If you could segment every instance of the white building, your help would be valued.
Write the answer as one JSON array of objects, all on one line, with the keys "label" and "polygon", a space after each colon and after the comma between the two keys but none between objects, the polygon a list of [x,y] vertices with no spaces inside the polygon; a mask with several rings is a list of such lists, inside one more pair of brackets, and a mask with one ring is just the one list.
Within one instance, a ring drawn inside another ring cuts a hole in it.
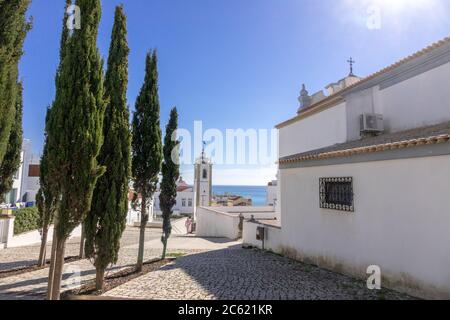
[{"label": "white building", "polygon": [[[128,208],[127,221],[127,225],[132,226],[139,225],[141,220],[141,199],[142,199],[140,195],[138,195],[138,199],[137,203],[133,206],[133,202],[135,195],[134,191],[130,189],[128,196]],[[149,201],[148,205],[147,206],[147,211],[149,215],[149,223],[153,222],[154,218],[153,212],[153,201]]]},{"label": "white building", "polygon": [[270,239],[277,239],[276,250],[296,259],[364,279],[369,266],[375,265],[381,268],[383,285],[421,297],[432,298],[450,298],[450,213],[447,199],[450,193],[450,37],[361,80],[352,75],[329,88],[328,95],[316,94],[311,98],[304,87],[300,98],[301,106],[296,116],[278,125],[279,133],[279,179],[282,228]]},{"label": "white building", "polygon": [[[173,209],[173,216],[187,215],[192,216],[194,215],[196,206],[195,201],[196,197],[195,196],[194,188],[187,184],[181,176],[177,184],[177,194],[176,203]],[[162,215],[162,212],[160,208],[160,203],[159,199],[160,193],[159,191],[155,193],[154,206],[155,215],[158,216]]]},{"label": "white building", "polygon": [[22,178],[23,164],[22,166],[24,154],[22,150],[21,155],[21,164],[18,170],[13,177],[13,183],[11,191],[6,194],[5,199],[6,204],[10,205],[14,205],[16,203],[21,202],[22,186]]},{"label": "white building", "polygon": [[22,146],[21,159],[21,164],[14,178],[12,190],[5,197],[7,205],[14,205],[17,203],[21,203],[36,202],[36,195],[40,187],[39,183],[40,165],[40,156],[33,155],[31,140],[25,139],[24,138]]},{"label": "white building", "polygon": [[[194,188],[186,183],[181,177],[177,183],[177,194],[176,203],[173,209],[173,216],[194,216],[196,208],[195,200],[196,198]],[[161,216],[162,212],[160,208],[160,200],[159,202],[160,191],[158,190],[154,195],[153,199],[149,203],[147,209],[149,213],[149,221],[150,223]],[[134,196],[134,192],[130,190],[129,197],[129,210],[127,218],[127,225],[134,225],[140,223],[141,215],[140,210],[135,210],[132,205],[132,201]]]},{"label": "white building", "polygon": [[272,180],[274,181],[269,182],[266,189],[267,190],[267,194],[266,205],[269,206],[275,207],[277,206],[278,192],[278,181],[276,180]]},{"label": "white building", "polygon": [[[195,178],[194,187],[185,182],[181,176],[177,184],[177,194],[176,203],[173,209],[173,216],[190,216],[195,218],[196,210],[198,206],[210,206],[212,198],[212,165],[210,160],[205,155],[204,149],[202,155],[196,160],[195,167]],[[159,198],[160,193],[159,188],[155,193],[153,199],[149,204],[150,222],[158,218],[162,215]],[[130,191],[130,202],[127,220],[127,225],[134,225],[140,222],[140,211],[132,209],[131,201],[133,198],[133,192]],[[130,184],[130,190],[132,189],[132,184]]]},{"label": "white building", "polygon": [[33,154],[32,149],[32,144],[31,140],[25,139],[23,142],[23,151],[24,155],[23,162],[23,169],[21,193],[21,202],[36,202],[36,196],[40,188],[40,183],[39,179],[40,173],[40,156]]}]

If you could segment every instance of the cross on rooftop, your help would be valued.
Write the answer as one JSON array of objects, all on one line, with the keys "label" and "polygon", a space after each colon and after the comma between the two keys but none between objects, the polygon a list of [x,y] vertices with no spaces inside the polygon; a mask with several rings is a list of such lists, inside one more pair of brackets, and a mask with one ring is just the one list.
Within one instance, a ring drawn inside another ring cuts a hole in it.
[{"label": "cross on rooftop", "polygon": [[356,62],[351,56],[349,60],[346,61],[350,64],[350,72],[349,76],[354,76],[353,70],[353,66]]}]

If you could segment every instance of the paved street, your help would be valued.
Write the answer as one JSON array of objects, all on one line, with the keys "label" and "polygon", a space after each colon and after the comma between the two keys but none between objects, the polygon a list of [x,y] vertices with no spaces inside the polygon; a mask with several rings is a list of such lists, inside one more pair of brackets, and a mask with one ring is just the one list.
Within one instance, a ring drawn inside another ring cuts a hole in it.
[{"label": "paved street", "polygon": [[[1,279],[0,280],[0,300],[33,299],[43,299],[45,295],[48,276],[48,268]],[[18,248],[13,248],[0,251],[0,270],[7,270],[14,268],[28,266],[36,264],[39,254],[39,244],[31,246]],[[64,270],[62,291],[69,290],[74,286],[78,286],[83,284],[87,281],[95,278],[95,269],[89,259],[73,262],[65,265]],[[110,273],[120,271],[135,264],[137,257],[139,233],[139,228],[127,228],[122,238],[118,264],[108,269]],[[146,229],[146,237],[145,260],[161,257],[162,245],[160,241],[161,234],[160,230],[150,229]],[[69,241],[66,251],[66,256],[74,256],[78,255],[79,247],[79,239],[74,239]],[[175,249],[173,245],[177,243],[175,240],[169,247],[169,252],[181,253],[198,252],[202,250],[194,250],[185,248]]]},{"label": "paved street", "polygon": [[[168,251],[172,253],[183,253],[188,255],[179,258],[174,262],[148,274],[135,279],[106,293],[104,296],[113,298],[194,300],[209,299],[253,300],[264,299],[272,300],[285,299],[299,300],[322,299],[407,299],[407,296],[391,291],[369,291],[364,282],[304,264],[266,252],[242,249],[240,242],[231,242],[225,239],[206,239],[183,235],[184,219],[174,223],[174,233],[169,242]],[[48,272],[48,268],[42,270],[0,279],[0,299],[43,299],[45,296]],[[0,270],[35,264],[39,253],[39,245],[0,251]],[[137,256],[139,232],[138,228],[128,228],[124,233],[118,264],[109,269],[110,273],[119,271],[134,264]],[[65,265],[65,273],[63,279],[63,291],[95,278],[95,270],[90,261],[82,260]],[[145,251],[145,260],[159,257],[161,253],[160,230],[147,229]],[[67,256],[78,255],[79,239],[69,241],[67,249]]]},{"label": "paved street", "polygon": [[[39,257],[40,243],[24,247],[0,250],[0,271],[8,270],[36,265]],[[139,229],[135,228],[128,228],[124,233],[120,243],[122,247],[128,246],[137,243],[139,236]],[[67,241],[66,248],[66,257],[75,256],[79,254],[80,238],[74,238]],[[160,237],[159,233],[156,233],[149,229],[146,234],[146,239],[155,239]],[[49,242],[47,246],[47,258],[50,259],[51,242]]]},{"label": "paved street", "polygon": [[171,299],[178,300],[189,299],[198,300],[209,299],[232,300],[277,300],[281,299],[300,300],[320,299],[324,300],[343,299],[409,299],[404,295],[390,291],[369,291],[364,282],[287,259],[273,254],[255,250],[246,250],[235,244],[231,243],[229,248],[216,250],[193,254],[179,258],[173,263],[153,272],[131,281],[106,293],[106,297],[140,299]]}]

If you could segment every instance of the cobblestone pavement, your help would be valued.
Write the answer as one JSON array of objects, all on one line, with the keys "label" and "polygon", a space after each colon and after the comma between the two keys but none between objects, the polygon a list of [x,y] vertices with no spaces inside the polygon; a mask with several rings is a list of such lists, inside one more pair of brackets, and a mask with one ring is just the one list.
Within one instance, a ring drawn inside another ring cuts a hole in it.
[{"label": "cobblestone pavement", "polygon": [[193,254],[179,258],[173,263],[153,272],[131,281],[106,293],[105,296],[115,298],[148,299],[162,299],[181,300],[185,299],[200,300],[216,299],[225,300],[309,300],[317,299],[324,300],[351,300],[396,299],[409,299],[410,297],[389,290],[375,291],[368,290],[364,282],[272,254],[256,250],[245,250],[238,246],[228,249],[224,249]]},{"label": "cobblestone pavement", "polygon": [[[0,271],[8,270],[36,265],[39,257],[40,244],[36,244],[28,246],[0,250]],[[139,228],[127,228],[123,235],[121,242],[122,247],[137,243],[139,236]],[[79,254],[80,238],[74,238],[67,241],[66,246],[66,257],[75,256]],[[146,239],[152,239],[159,238],[160,234],[155,234],[155,230],[148,229],[146,235]],[[51,248],[51,242],[49,242],[47,246],[47,258],[49,259]]]},{"label": "cobblestone pavement", "polygon": [[[48,268],[1,279],[0,280],[0,300],[33,299],[43,299],[47,290]],[[62,286],[62,291],[68,290],[74,287],[81,285],[87,281],[95,278],[95,269],[89,260],[79,260],[65,265]],[[8,249],[0,251],[0,262],[3,270],[20,266],[24,266],[36,264],[39,253],[39,245]],[[135,264],[137,258],[137,254],[139,234],[139,229],[135,228],[130,228],[125,231],[121,243],[123,244],[119,254],[119,260],[117,264],[109,269],[109,273],[117,272]],[[159,239],[161,235],[160,230],[147,229],[146,240],[145,260],[149,260],[155,258],[160,257],[161,252]],[[74,239],[69,242],[66,252],[66,256],[77,255],[79,250],[79,239]],[[194,252],[191,250],[177,250],[174,252]],[[150,243],[154,243],[154,245],[147,245]]]}]

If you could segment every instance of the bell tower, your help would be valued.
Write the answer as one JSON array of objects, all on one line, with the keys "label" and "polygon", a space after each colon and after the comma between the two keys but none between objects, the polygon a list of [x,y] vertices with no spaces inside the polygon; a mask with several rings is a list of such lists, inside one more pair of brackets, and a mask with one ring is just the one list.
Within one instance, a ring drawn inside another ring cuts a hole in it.
[{"label": "bell tower", "polygon": [[202,206],[211,206],[212,202],[212,164],[210,159],[206,157],[204,147],[201,156],[196,160],[195,165],[195,180],[194,187],[196,194],[196,203],[197,207]]}]

